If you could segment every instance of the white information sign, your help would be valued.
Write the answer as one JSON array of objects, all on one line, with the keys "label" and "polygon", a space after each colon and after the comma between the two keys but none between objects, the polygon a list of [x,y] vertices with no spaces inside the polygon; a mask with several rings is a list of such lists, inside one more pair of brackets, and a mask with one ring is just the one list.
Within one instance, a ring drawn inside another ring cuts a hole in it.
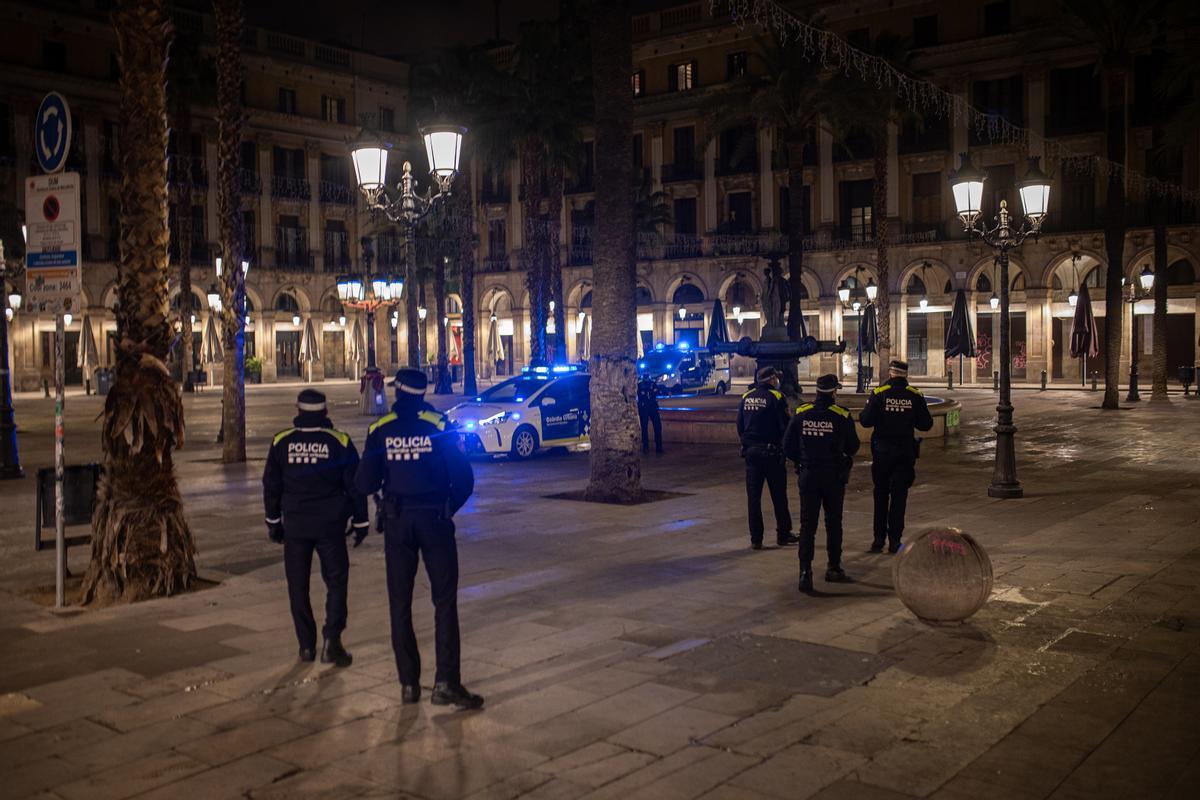
[{"label": "white information sign", "polygon": [[81,288],[82,224],[80,206],[80,175],[74,172],[58,173],[27,178],[25,198],[27,233],[26,256],[26,296],[30,309],[36,313],[62,313],[76,310],[80,302]]}]

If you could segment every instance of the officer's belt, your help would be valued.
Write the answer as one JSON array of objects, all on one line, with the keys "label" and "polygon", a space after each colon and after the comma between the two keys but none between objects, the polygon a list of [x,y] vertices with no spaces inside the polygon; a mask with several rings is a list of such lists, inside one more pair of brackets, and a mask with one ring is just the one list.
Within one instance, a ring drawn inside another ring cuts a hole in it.
[{"label": "officer's belt", "polygon": [[408,496],[386,494],[384,500],[386,513],[391,516],[403,513],[427,512],[447,513],[448,497],[432,495]]}]

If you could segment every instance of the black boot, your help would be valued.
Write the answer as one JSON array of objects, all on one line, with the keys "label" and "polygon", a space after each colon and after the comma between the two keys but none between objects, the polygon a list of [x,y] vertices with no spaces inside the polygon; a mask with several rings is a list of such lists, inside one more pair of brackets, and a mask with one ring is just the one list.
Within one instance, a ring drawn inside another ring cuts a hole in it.
[{"label": "black boot", "polygon": [[434,685],[431,696],[431,702],[435,705],[453,705],[466,710],[482,708],[484,702],[484,697],[470,693],[461,683],[449,683],[441,682]]},{"label": "black boot", "polygon": [[402,695],[401,699],[403,704],[413,704],[418,702],[420,697],[420,688],[419,684],[409,685],[402,684]]},{"label": "black boot", "polygon": [[892,543],[889,543],[887,552],[890,554],[895,554],[899,552],[903,546],[901,542],[897,541]]},{"label": "black boot", "polygon": [[321,656],[321,663],[332,664],[336,667],[340,668],[349,667],[352,663],[352,655],[344,649],[338,637],[324,640]]},{"label": "black boot", "polygon": [[801,568],[799,579],[799,591],[805,593],[810,593],[814,591],[813,578],[811,567],[805,566]]},{"label": "black boot", "polygon": [[799,537],[794,535],[789,532],[789,533],[782,534],[777,536],[777,545],[781,547],[799,544]]},{"label": "black boot", "polygon": [[313,662],[315,659],[315,649],[302,647],[299,650],[299,659],[303,662]]},{"label": "black boot", "polygon": [[825,574],[824,580],[828,583],[846,583],[853,582],[851,578],[839,567],[830,567]]}]

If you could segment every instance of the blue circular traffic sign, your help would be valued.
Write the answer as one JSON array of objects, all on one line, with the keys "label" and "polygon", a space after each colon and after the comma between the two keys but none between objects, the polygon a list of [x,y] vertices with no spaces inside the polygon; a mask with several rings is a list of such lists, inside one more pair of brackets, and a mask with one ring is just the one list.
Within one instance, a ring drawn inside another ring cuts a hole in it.
[{"label": "blue circular traffic sign", "polygon": [[51,174],[61,171],[65,165],[70,148],[72,136],[72,122],[68,104],[64,97],[56,92],[50,92],[43,100],[39,107],[35,124],[35,149],[40,166],[45,173]]}]

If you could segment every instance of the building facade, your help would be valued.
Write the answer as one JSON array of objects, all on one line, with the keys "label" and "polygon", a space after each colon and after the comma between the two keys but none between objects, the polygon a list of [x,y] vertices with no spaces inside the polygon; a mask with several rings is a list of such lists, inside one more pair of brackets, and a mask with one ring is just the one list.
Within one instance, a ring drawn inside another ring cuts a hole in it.
[{"label": "building facade", "polygon": [[[810,358],[801,374],[832,372],[854,380],[858,316],[838,298],[839,286],[879,282],[872,239],[872,156],[860,137],[819,129],[804,152],[804,191],[790,197],[785,159],[777,130],[708,131],[702,111],[707,97],[763,66],[752,27],[737,27],[721,9],[700,1],[658,4],[634,17],[635,123],[632,160],[653,191],[662,192],[673,220],[658,233],[638,238],[638,347],[704,337],[714,299],[722,299],[732,339],[759,334],[765,254],[785,250],[790,204],[800,203],[806,239],[802,303],[809,332],[821,339],[848,341],[847,355]],[[346,145],[363,119],[405,147],[408,64],[253,28],[245,40],[247,116],[243,162],[243,210],[250,249],[248,351],[261,359],[263,381],[353,378],[362,370],[354,343],[363,315],[342,310],[336,298],[336,274],[363,269],[359,238],[372,237],[376,268],[402,270],[398,232],[367,215],[353,185]],[[946,179],[964,151],[989,172],[983,211],[991,215],[1002,197],[1018,208],[1014,188],[1029,154],[959,120],[927,119],[923,125],[891,125],[887,145],[891,331],[893,349],[919,378],[945,379],[943,336],[957,289],[965,290],[980,355],[961,366],[967,380],[991,381],[1000,318],[988,302],[999,282],[991,249],[964,239]],[[1057,21],[1043,5],[1029,0],[946,3],[871,0],[853,5],[819,3],[823,26],[860,45],[887,30],[912,40],[914,69],[971,104],[1085,154],[1104,152],[1103,107],[1094,57],[1086,48],[1051,34]],[[70,167],[84,174],[87,240],[83,299],[105,362],[112,358],[107,335],[113,331],[117,96],[112,32],[101,7],[89,12],[81,2],[62,12],[45,5],[7,4],[0,37],[5,74],[0,90],[0,197],[21,206],[22,178],[36,168],[29,141],[33,112],[44,92],[57,88],[72,102],[78,136]],[[1087,283],[1102,331],[1106,260],[1101,230],[1106,179],[1063,163],[1046,163],[1055,183],[1043,235],[1014,252],[1011,267],[1013,380],[1077,383],[1093,370],[1069,356],[1072,290]],[[520,164],[471,164],[479,249],[475,299],[477,368],[484,378],[515,372],[528,360],[531,316],[521,260]],[[192,214],[193,252],[171,254],[192,264],[198,333],[208,319],[203,289],[213,280],[216,232],[214,108],[200,96],[190,143],[172,143],[172,176],[190,170],[191,204],[174,192],[175,214]],[[573,359],[588,356],[593,202],[588,141],[579,168],[569,181],[561,220],[567,350]],[[1174,205],[1168,230],[1168,361],[1170,370],[1198,361],[1200,232],[1194,207]],[[19,388],[35,388],[49,375],[52,319],[17,313],[13,339],[15,379]],[[1152,60],[1136,58],[1131,86],[1129,164],[1136,171],[1149,172],[1154,94]],[[1132,196],[1123,273],[1133,277],[1153,261],[1147,198]],[[428,314],[422,324],[422,360],[432,356],[438,323],[448,327],[452,362],[462,354],[460,300],[452,294],[444,320]],[[376,318],[379,363],[395,367],[406,354],[405,323],[386,311]],[[1150,300],[1123,315],[1122,375],[1128,368],[1132,324],[1138,324],[1143,357],[1153,349]],[[1194,140],[1172,159],[1169,180],[1193,190],[1200,185],[1200,148]],[[180,10],[175,23],[211,48],[212,18]],[[311,319],[320,331],[320,358],[306,365],[299,360],[301,331]]]}]

